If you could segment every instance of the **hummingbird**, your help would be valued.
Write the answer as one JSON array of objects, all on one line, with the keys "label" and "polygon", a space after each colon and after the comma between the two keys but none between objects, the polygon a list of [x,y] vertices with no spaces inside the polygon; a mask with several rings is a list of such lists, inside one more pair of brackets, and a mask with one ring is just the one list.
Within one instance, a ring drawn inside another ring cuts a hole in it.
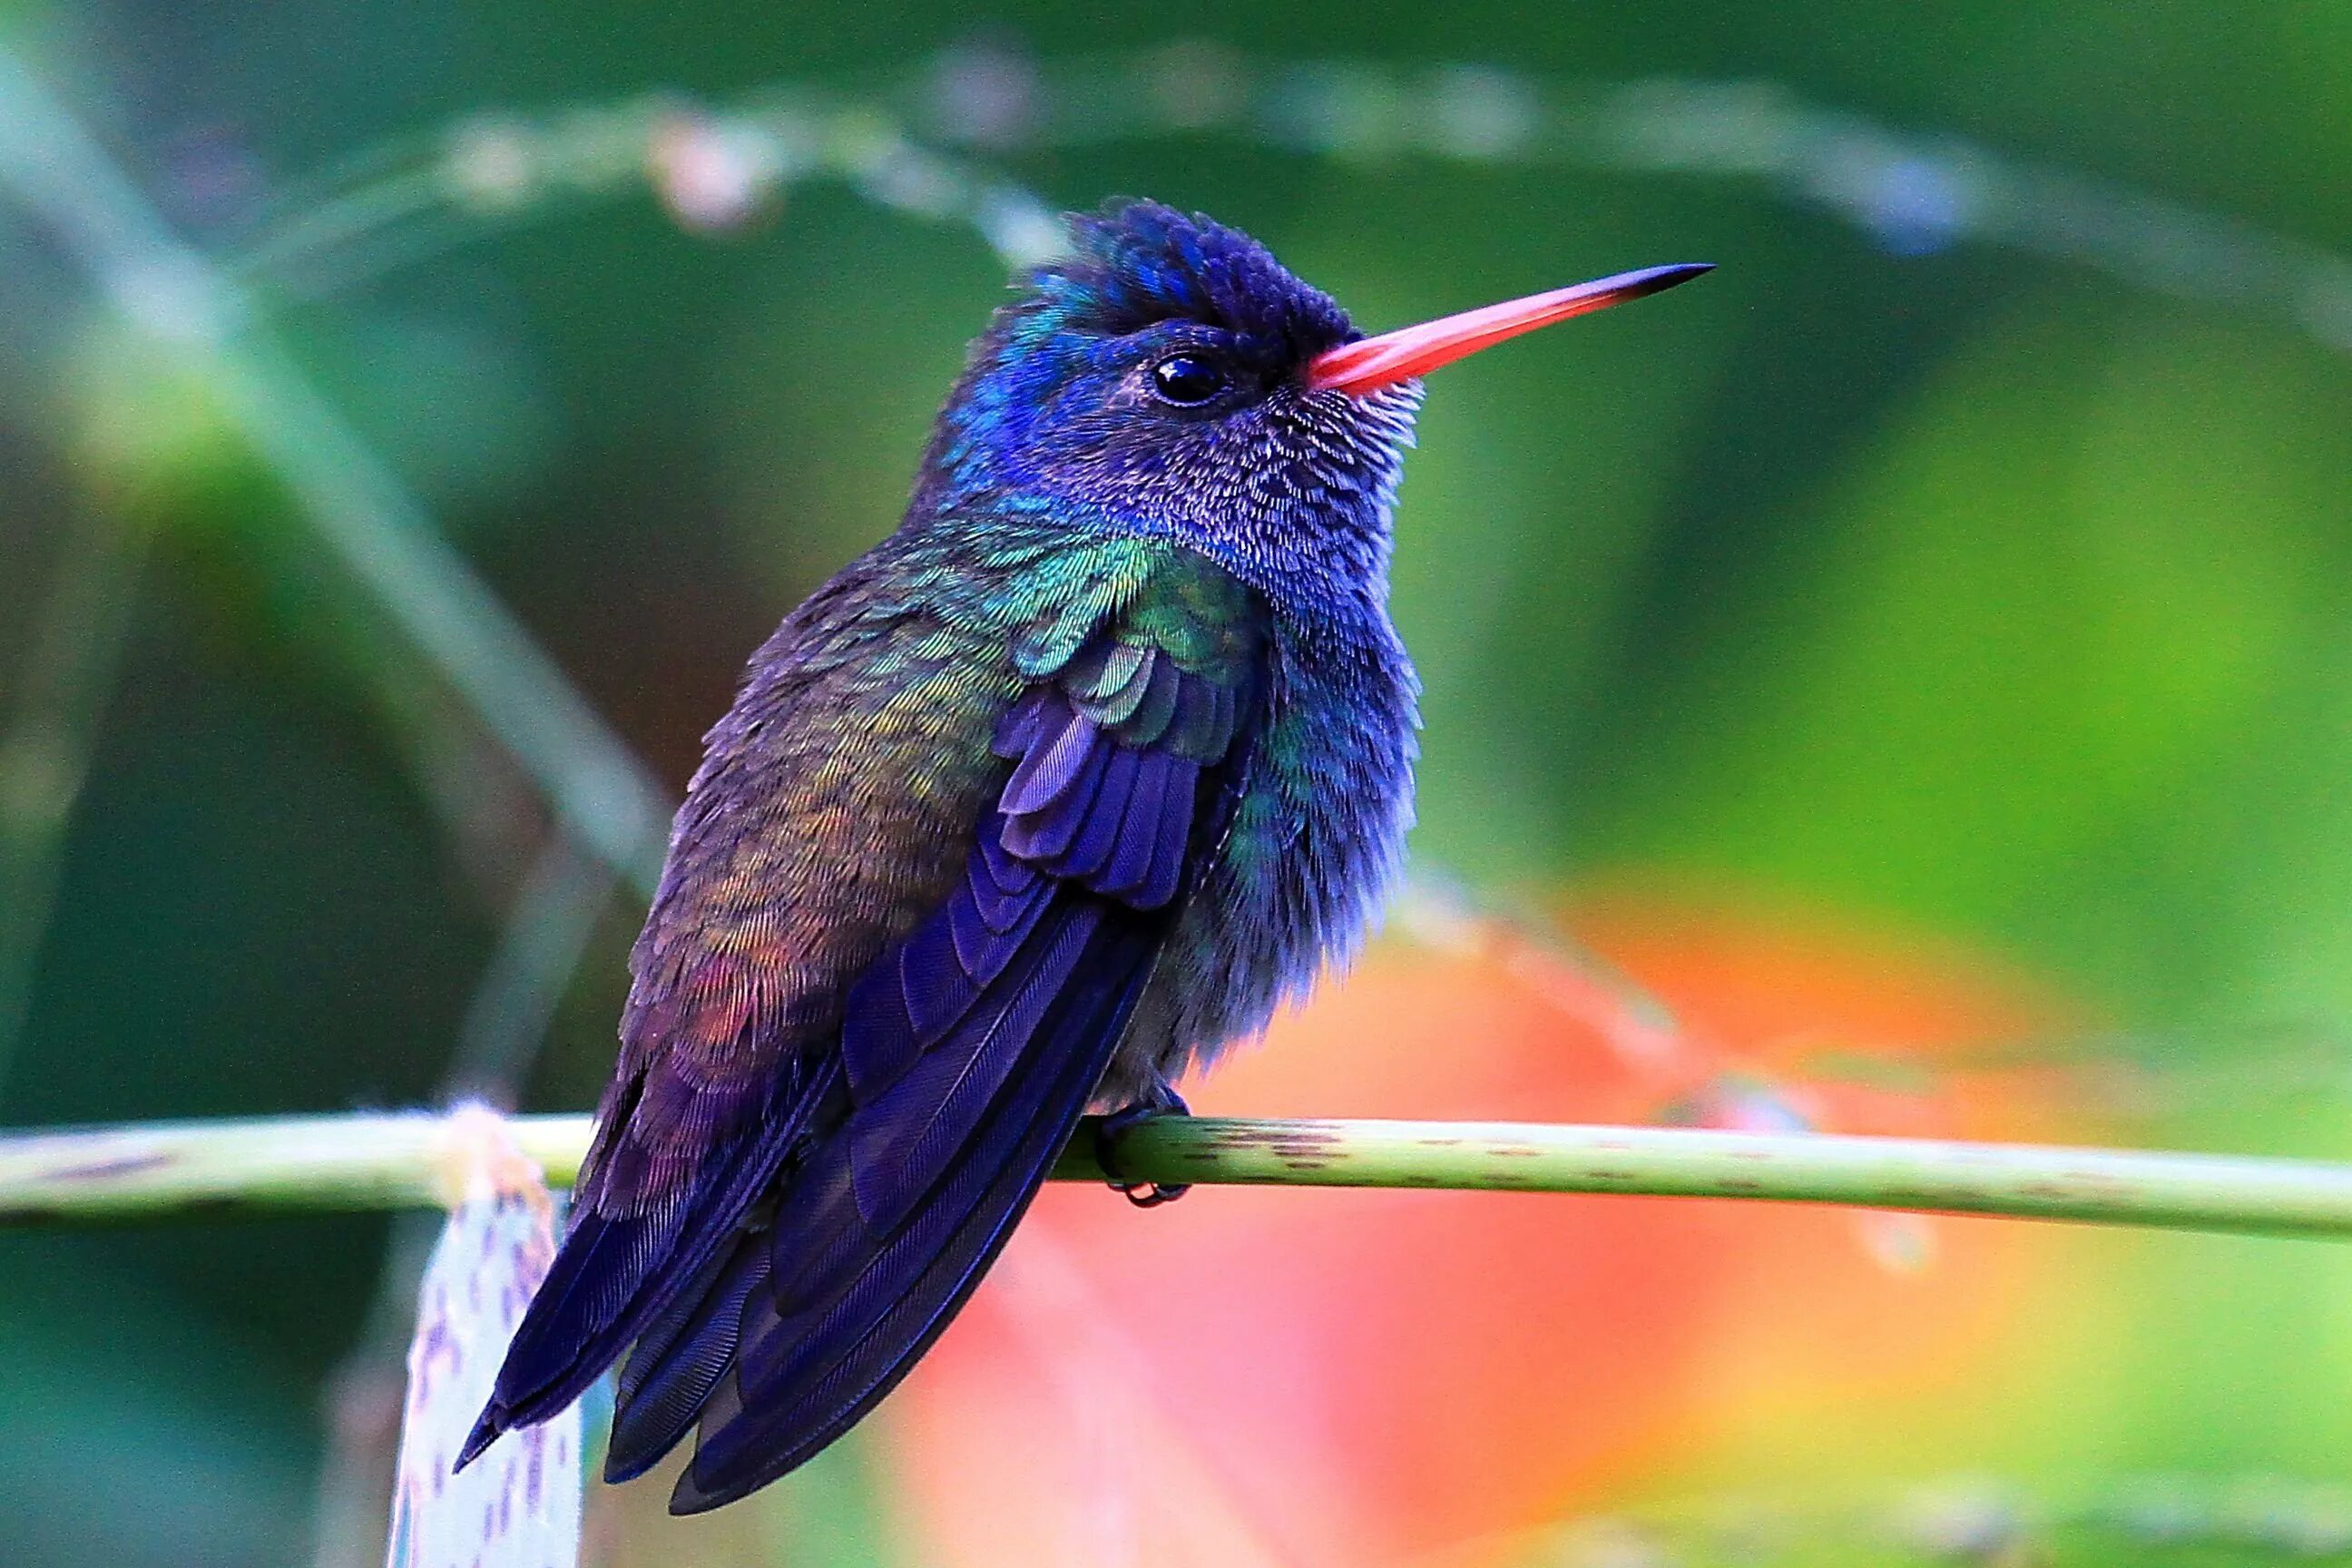
[{"label": "hummingbird", "polygon": [[504,1433],[560,1413],[621,1357],[605,1479],[636,1478],[696,1433],[669,1506],[687,1514],[736,1500],[801,1465],[852,1426],[896,1385],[968,1300],[1090,1107],[1108,1111],[1096,1149],[1115,1186],[1145,1205],[1181,1191],[1119,1180],[1116,1142],[1143,1117],[1183,1112],[1176,1086],[1355,954],[1398,872],[1412,811],[1418,681],[1387,609],[1392,506],[1426,372],[1513,336],[1688,281],[1706,265],[1654,267],[1372,336],[1241,231],[1157,203],[1131,200],[1069,219],[1066,253],[1026,275],[976,342],[935,424],[900,527],[793,610],[753,658],[676,816],[664,877],[633,953],[620,1055],[576,1185],[569,1230],[513,1339],[460,1466]]}]

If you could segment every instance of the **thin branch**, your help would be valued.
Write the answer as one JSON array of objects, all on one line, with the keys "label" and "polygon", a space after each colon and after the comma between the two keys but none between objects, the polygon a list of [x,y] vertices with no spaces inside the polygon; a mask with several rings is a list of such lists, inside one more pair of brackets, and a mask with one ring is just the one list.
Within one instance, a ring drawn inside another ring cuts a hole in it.
[{"label": "thin branch", "polygon": [[646,893],[657,879],[669,804],[665,791],[446,539],[412,493],[262,330],[256,300],[177,235],[61,100],[10,50],[0,47],[0,193],[47,224],[121,317],[201,372],[253,447],[297,499],[317,535],[394,619],[535,780],[574,837]]},{"label": "thin branch", "polygon": [[144,532],[85,504],[76,507],[50,589],[37,611],[37,625],[19,689],[0,733],[0,1100],[31,1010],[37,966],[55,908],[66,840],[99,739],[100,725],[128,642],[147,543]]},{"label": "thin branch", "polygon": [[516,894],[491,958],[461,1023],[455,1057],[446,1074],[442,1093],[446,1098],[478,1095],[511,1109],[544,1044],[554,1012],[570,986],[604,912],[614,897],[616,877],[610,867],[583,852],[574,841],[560,832],[551,837]]},{"label": "thin branch", "polygon": [[278,219],[227,270],[285,293],[331,292],[510,223],[650,184],[686,227],[721,230],[745,220],[794,184],[829,176],[885,208],[973,226],[1009,264],[1025,264],[1056,243],[1046,204],[994,169],[953,153],[1028,158],[1109,142],[1217,136],[1251,148],[1374,166],[1413,160],[1730,180],[1841,219],[1899,257],[1972,243],[2090,268],[2126,286],[2267,314],[2336,353],[2352,352],[2352,258],[2158,193],[2028,160],[1944,132],[1911,132],[1809,100],[1774,82],[1557,78],[1482,64],[1393,67],[1367,61],[1259,58],[1200,41],[1133,51],[1036,57],[996,47],[951,48],[887,88],[835,93],[809,82],[772,84],[714,104],[647,97],[573,105],[547,114],[480,114],[436,137],[409,132],[288,196]]},{"label": "thin branch", "polygon": [[[1131,1129],[1117,1149],[1124,1178],[1171,1184],[1368,1187],[1716,1197],[2053,1219],[2198,1231],[2352,1238],[2352,1163],[2018,1144],[1639,1127],[1454,1122],[1260,1121],[1202,1117],[1161,1119]],[[446,1115],[410,1113],[150,1124],[0,1138],[0,1225],[161,1219],[240,1212],[380,1209],[445,1204],[452,1168],[462,1163],[464,1123]],[[587,1117],[542,1115],[511,1121],[516,1145],[560,1186],[573,1179],[589,1134]],[[1054,1173],[1061,1180],[1101,1181],[1089,1123]]]}]

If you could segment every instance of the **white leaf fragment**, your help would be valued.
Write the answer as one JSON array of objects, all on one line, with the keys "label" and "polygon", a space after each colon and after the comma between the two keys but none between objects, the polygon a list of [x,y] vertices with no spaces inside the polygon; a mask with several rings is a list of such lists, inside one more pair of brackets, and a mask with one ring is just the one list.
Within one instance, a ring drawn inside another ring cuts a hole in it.
[{"label": "white leaf fragment", "polygon": [[454,1458],[488,1397],[509,1339],[553,1258],[552,1207],[537,1169],[517,1153],[502,1122],[488,1111],[468,1107],[452,1116],[452,1195],[458,1199],[428,1264],[420,1291],[417,1328],[408,1355],[408,1378],[387,1559],[390,1568],[577,1568],[583,1488],[581,1415],[576,1405],[552,1420],[504,1436],[462,1473],[452,1474]]}]

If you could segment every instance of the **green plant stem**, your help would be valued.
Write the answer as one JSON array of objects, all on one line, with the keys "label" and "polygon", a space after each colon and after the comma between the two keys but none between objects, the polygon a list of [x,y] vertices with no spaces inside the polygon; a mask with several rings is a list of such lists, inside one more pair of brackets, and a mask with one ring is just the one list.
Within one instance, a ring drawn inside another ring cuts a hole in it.
[{"label": "green plant stem", "polygon": [[[2011,1144],[1637,1127],[1449,1122],[1259,1121],[1204,1117],[1159,1119],[1129,1131],[1116,1153],[1125,1179],[1171,1184],[1371,1187],[1722,1197],[2080,1221],[2200,1231],[2352,1237],[2352,1165],[2293,1160]],[[463,1159],[457,1123],[447,1116],[415,1113],[150,1124],[0,1138],[0,1225],[194,1217],[248,1211],[383,1209],[443,1204]],[[560,1186],[575,1175],[590,1127],[585,1116],[520,1117],[509,1124],[518,1146]],[[1056,1167],[1056,1179],[1101,1181],[1089,1123]]]}]

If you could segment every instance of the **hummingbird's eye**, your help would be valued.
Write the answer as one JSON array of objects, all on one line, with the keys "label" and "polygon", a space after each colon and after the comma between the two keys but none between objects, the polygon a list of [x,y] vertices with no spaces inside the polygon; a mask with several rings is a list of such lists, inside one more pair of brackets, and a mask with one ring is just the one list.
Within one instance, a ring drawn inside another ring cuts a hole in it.
[{"label": "hummingbird's eye", "polygon": [[1213,400],[1228,384],[1225,372],[1213,360],[1195,354],[1177,354],[1160,362],[1151,371],[1154,390],[1167,402],[1182,406],[1196,406]]}]

